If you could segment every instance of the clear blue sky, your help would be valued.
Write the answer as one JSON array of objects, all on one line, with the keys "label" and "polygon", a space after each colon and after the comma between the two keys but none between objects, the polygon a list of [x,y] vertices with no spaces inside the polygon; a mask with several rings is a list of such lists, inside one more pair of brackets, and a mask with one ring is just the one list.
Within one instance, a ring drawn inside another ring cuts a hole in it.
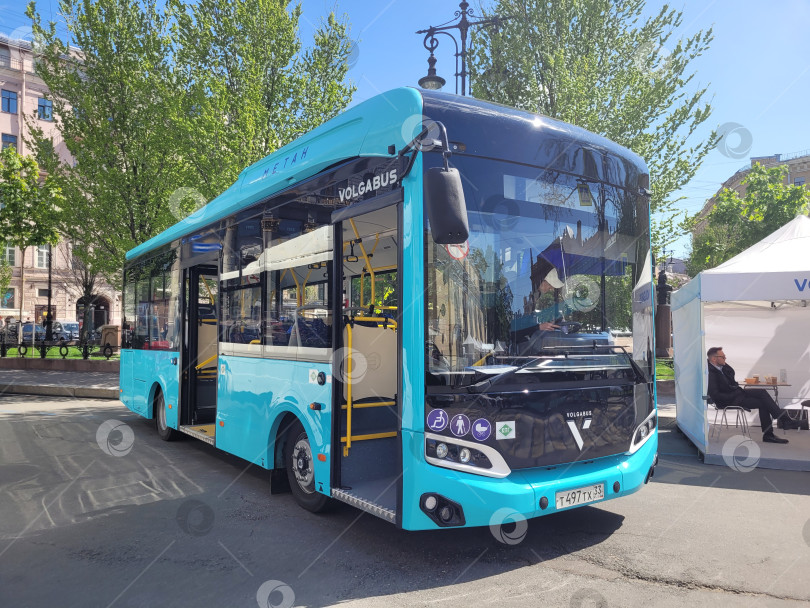
[{"label": "clear blue sky", "polygon": [[[698,211],[725,179],[747,163],[750,156],[763,156],[778,153],[787,154],[810,149],[810,123],[807,119],[807,105],[810,98],[810,37],[806,34],[810,19],[810,4],[805,0],[781,0],[767,4],[757,0],[686,0],[682,7],[684,14],[683,36],[713,26],[715,39],[708,54],[695,62],[697,84],[709,85],[714,111],[702,136],[720,125],[735,123],[743,128],[725,138],[722,148],[711,152],[693,180],[681,192],[687,198],[679,205],[690,212]],[[358,102],[397,86],[414,85],[427,69],[427,53],[416,30],[450,20],[458,6],[455,0],[341,0],[337,4],[338,13],[347,13],[352,26],[352,38],[359,39],[356,60],[349,74],[359,88],[354,99]],[[0,5],[0,31],[9,34],[27,25],[23,0],[7,1]],[[303,37],[308,38],[319,18],[337,5],[331,0],[303,0],[304,16],[301,27]],[[453,92],[451,42],[444,38],[437,52],[437,70],[449,81],[444,89]],[[58,19],[57,0],[41,0],[37,6],[44,17]],[[648,12],[656,12],[664,2],[648,0]],[[685,254],[685,243],[675,246],[675,255]]]}]

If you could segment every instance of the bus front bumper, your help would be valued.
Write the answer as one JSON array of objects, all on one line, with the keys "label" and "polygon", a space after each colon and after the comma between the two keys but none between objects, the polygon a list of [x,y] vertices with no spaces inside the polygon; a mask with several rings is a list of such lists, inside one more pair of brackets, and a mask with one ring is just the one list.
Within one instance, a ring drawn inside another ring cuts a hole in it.
[{"label": "bus front bumper", "polygon": [[[455,527],[490,526],[529,519],[576,507],[557,504],[558,494],[572,496],[571,492],[583,489],[589,490],[601,485],[602,497],[597,499],[594,494],[583,496],[594,500],[575,506],[596,505],[604,501],[635,493],[648,480],[657,461],[658,438],[655,432],[635,454],[620,454],[591,461],[571,463],[550,467],[514,471],[504,478],[491,478],[432,465],[418,457],[408,459],[412,464],[404,470],[403,483],[402,528],[410,530],[419,530]],[[403,445],[405,452],[417,456],[423,454],[424,434],[403,430]]]}]

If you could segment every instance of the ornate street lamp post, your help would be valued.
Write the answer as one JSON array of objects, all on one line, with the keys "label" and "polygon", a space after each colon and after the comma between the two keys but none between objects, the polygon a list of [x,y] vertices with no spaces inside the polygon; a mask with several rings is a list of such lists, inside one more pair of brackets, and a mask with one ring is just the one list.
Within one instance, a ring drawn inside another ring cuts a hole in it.
[{"label": "ornate street lamp post", "polygon": [[[436,74],[434,52],[439,43],[436,35],[446,35],[454,42],[456,50],[455,56],[456,62],[456,94],[459,94],[459,79],[460,83],[461,96],[466,95],[467,86],[467,37],[468,31],[471,27],[492,26],[497,29],[509,17],[503,18],[497,16],[487,19],[471,20],[467,17],[477,19],[467,1],[462,1],[459,5],[460,10],[455,11],[452,20],[438,26],[431,26],[427,29],[417,31],[416,34],[425,34],[423,44],[430,53],[428,60],[428,74],[419,80],[419,86],[426,89],[438,90],[446,83],[445,79]],[[455,29],[459,30],[460,44],[456,39],[449,31]]]}]

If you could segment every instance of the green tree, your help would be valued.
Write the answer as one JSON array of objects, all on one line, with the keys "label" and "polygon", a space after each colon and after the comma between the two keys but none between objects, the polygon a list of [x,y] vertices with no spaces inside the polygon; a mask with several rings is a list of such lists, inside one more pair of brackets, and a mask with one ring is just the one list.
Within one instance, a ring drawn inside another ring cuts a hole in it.
[{"label": "green tree", "polygon": [[54,118],[74,163],[60,163],[52,152],[53,144],[34,128],[33,142],[48,171],[59,181],[67,201],[62,228],[89,266],[99,271],[113,284],[119,284],[125,252],[174,223],[166,201],[180,183],[181,160],[167,132],[171,122],[169,101],[180,94],[171,77],[171,46],[169,36],[169,17],[157,8],[156,0],[60,0],[59,10],[65,19],[71,45],[60,39],[53,23],[43,25],[33,1],[27,6],[39,52],[37,72],[47,86],[54,105]]},{"label": "green tree", "polygon": [[[28,247],[46,244],[54,244],[60,239],[57,229],[60,214],[64,206],[64,198],[51,177],[41,180],[39,166],[33,158],[21,156],[12,145],[0,151],[0,241],[19,247],[23,260]],[[19,303],[20,318],[22,322],[24,306],[24,288],[21,288]],[[21,286],[25,283],[25,266],[21,263]],[[17,335],[20,340],[23,333],[20,330]]]},{"label": "green tree", "polygon": [[655,250],[659,250],[683,234],[682,215],[677,210],[675,193],[693,177],[705,156],[715,144],[715,134],[700,141],[694,131],[708,119],[712,108],[704,100],[707,89],[698,85],[686,91],[695,76],[690,67],[694,59],[706,51],[713,37],[711,30],[698,32],[688,38],[674,39],[683,19],[682,13],[664,6],[658,14],[644,18],[645,0],[498,0],[487,13],[511,17],[500,29],[476,29],[471,60],[472,94],[479,97],[567,121],[602,135],[638,153],[648,164],[651,176],[651,205],[654,213],[652,238]]},{"label": "green tree", "polygon": [[802,186],[784,184],[788,169],[787,165],[766,168],[757,162],[740,184],[746,188],[743,196],[734,190],[725,188],[717,195],[715,204],[705,220],[697,216],[691,219],[692,241],[692,250],[687,263],[687,270],[691,277],[703,270],[715,267],[755,244],[790,221],[798,215],[807,213],[810,206],[810,191]]},{"label": "green tree", "polygon": [[348,66],[346,62],[351,48],[347,25],[331,13],[316,31],[312,48],[303,48],[297,31],[302,7],[285,0],[200,0],[192,5],[179,0],[169,0],[168,5],[177,18],[174,29],[175,79],[186,92],[175,100],[173,133],[187,163],[186,185],[198,189],[206,200],[214,197],[235,182],[241,170],[339,113],[351,100],[355,87],[345,82]]}]

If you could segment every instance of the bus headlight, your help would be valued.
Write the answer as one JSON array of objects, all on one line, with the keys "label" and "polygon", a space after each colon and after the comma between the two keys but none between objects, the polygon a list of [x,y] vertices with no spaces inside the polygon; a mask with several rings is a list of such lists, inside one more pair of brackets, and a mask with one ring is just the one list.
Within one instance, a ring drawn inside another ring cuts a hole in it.
[{"label": "bus headlight", "polygon": [[651,414],[635,429],[629,451],[631,454],[637,451],[653,435],[657,425],[657,413],[654,409]]},{"label": "bus headlight", "polygon": [[428,439],[425,446],[426,454],[429,458],[437,459],[443,462],[452,463],[458,463],[473,467],[488,469],[492,468],[492,464],[489,458],[481,450],[457,444],[451,441],[437,441],[432,439]]},{"label": "bus headlight", "polygon": [[475,442],[426,432],[424,439],[424,454],[426,462],[432,465],[484,476],[496,478],[503,478],[510,474],[511,470],[503,456],[496,448],[481,442]]}]

